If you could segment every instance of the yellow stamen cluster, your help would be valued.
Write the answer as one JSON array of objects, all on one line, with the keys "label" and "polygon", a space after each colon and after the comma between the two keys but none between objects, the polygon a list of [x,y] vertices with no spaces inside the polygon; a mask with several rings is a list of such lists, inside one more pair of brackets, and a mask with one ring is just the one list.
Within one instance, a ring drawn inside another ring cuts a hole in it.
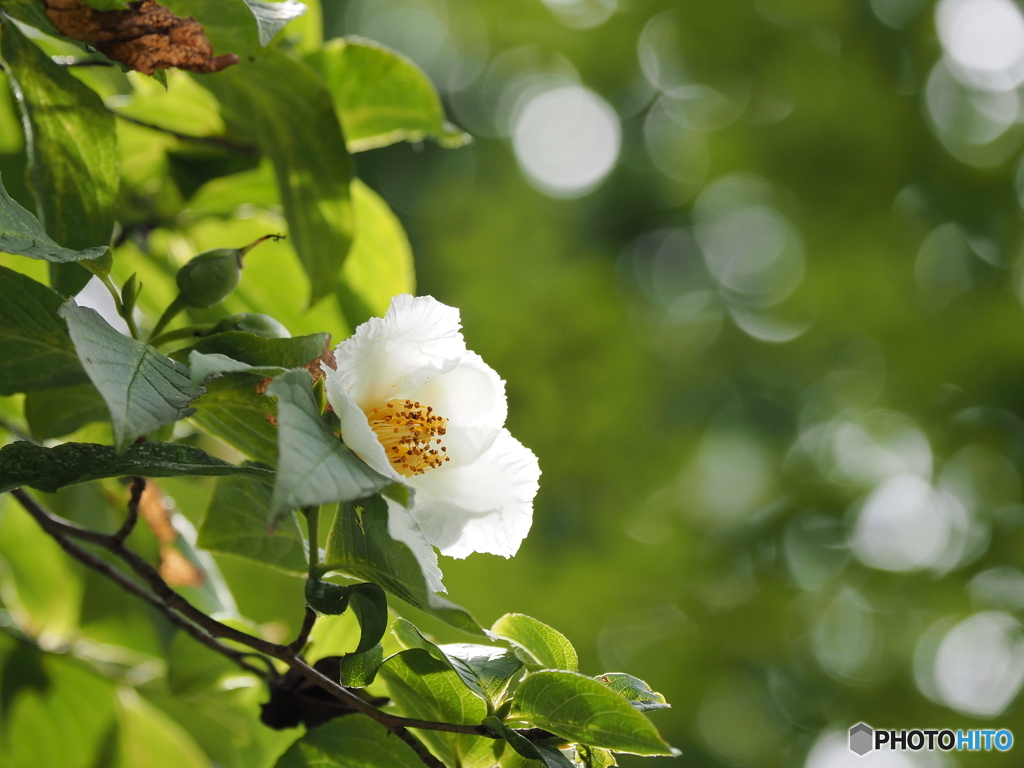
[{"label": "yellow stamen cluster", "polygon": [[428,470],[437,468],[449,459],[441,438],[446,434],[447,419],[433,413],[433,407],[426,407],[415,401],[394,399],[379,408],[374,408],[368,415],[369,424],[384,447],[387,456],[397,472],[406,477],[423,474]]}]

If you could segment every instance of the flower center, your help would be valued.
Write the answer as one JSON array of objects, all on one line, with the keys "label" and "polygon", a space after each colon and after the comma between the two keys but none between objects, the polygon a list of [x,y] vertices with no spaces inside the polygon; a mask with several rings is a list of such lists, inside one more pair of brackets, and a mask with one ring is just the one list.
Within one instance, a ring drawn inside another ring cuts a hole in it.
[{"label": "flower center", "polygon": [[401,475],[408,477],[423,474],[427,471],[438,467],[449,460],[441,439],[446,433],[447,419],[433,413],[433,408],[424,406],[415,401],[394,399],[379,408],[374,408],[368,415],[368,422],[380,441],[390,462]]}]

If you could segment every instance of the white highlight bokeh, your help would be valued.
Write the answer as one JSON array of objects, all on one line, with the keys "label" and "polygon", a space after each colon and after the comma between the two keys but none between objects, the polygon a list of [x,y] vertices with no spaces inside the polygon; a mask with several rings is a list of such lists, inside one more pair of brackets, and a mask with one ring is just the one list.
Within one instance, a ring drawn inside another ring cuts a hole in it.
[{"label": "white highlight bokeh", "polygon": [[1024,682],[1024,640],[1020,623],[1010,615],[999,611],[985,611],[964,620],[947,633],[939,645],[934,664],[934,681],[937,692],[949,707],[972,715],[987,716],[998,715],[1014,700]]}]

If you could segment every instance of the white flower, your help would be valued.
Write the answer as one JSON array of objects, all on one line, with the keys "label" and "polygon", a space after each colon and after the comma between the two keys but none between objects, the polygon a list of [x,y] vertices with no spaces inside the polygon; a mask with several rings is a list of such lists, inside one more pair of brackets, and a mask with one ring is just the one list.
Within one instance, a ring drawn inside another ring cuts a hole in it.
[{"label": "white flower", "polygon": [[335,349],[337,371],[325,366],[327,397],[339,418],[343,441],[373,469],[414,489],[416,495],[409,510],[388,499],[390,536],[407,544],[417,556],[432,591],[444,591],[433,546],[446,555],[462,559],[474,551],[509,557],[515,554],[530,527],[540,472],[536,457],[504,428],[507,406],[503,381],[479,356],[465,348],[458,311],[431,298],[405,294],[395,297],[384,318],[370,318]]}]

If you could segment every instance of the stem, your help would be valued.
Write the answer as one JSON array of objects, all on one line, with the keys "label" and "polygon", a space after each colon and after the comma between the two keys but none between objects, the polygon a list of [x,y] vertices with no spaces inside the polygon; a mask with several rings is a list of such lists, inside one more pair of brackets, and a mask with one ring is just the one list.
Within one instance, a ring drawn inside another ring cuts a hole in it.
[{"label": "stem", "polygon": [[287,238],[285,235],[277,234],[269,234],[259,238],[241,249],[239,249],[239,258],[243,257],[254,248],[261,243],[269,239],[273,239],[276,241]]},{"label": "stem", "polygon": [[147,344],[158,347],[166,343],[196,337],[200,337],[204,335],[215,327],[211,324],[197,324],[166,332],[155,338],[151,337]]},{"label": "stem", "polygon": [[[220,623],[200,611],[171,589],[151,565],[123,545],[121,533],[127,525],[112,535],[79,526],[44,509],[24,489],[18,488],[10,492],[48,534],[73,558],[102,574],[158,610],[174,624],[206,646],[232,660],[245,670],[265,680],[276,673],[268,656],[281,661],[355,710],[383,725],[412,748],[429,768],[445,768],[407,729],[413,728],[497,738],[482,726],[444,723],[392,715],[379,710],[305,662],[295,647],[304,645],[315,619],[315,612],[308,608],[299,638],[288,646],[275,644],[241,632]],[[122,560],[152,587],[151,593],[109,563],[73,542],[72,537],[103,547]],[[238,651],[219,642],[217,638],[224,638],[248,647],[258,653]],[[245,660],[253,656],[267,665],[268,671],[259,670]],[[139,484],[133,481],[133,501]],[[129,519],[133,515],[129,505]]]},{"label": "stem", "polygon": [[309,578],[317,578],[317,571],[319,564],[319,521],[320,515],[319,506],[309,506],[302,509],[307,522],[307,529],[309,548],[309,568],[308,570]]},{"label": "stem", "polygon": [[111,542],[116,546],[120,546],[121,544],[133,530],[138,520],[138,513],[141,497],[146,487],[146,480],[140,477],[133,477],[131,487],[130,498],[128,506],[128,513],[125,521],[121,527],[111,538]]},{"label": "stem", "polygon": [[159,337],[158,335],[171,320],[185,308],[185,304],[180,292],[173,301],[167,307],[150,333],[150,338]]}]

